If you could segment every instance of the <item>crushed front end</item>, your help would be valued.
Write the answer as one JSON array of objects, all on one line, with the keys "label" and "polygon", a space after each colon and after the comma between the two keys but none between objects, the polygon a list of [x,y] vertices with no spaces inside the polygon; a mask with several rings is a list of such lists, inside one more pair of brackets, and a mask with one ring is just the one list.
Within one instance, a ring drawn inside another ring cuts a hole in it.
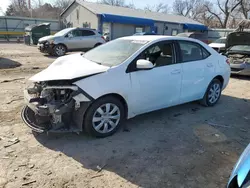
[{"label": "crushed front end", "polygon": [[228,57],[231,69],[231,73],[233,74],[242,75],[250,75],[250,54],[243,54],[237,53],[239,54],[229,54]]},{"label": "crushed front end", "polygon": [[49,53],[49,54],[53,53],[53,50],[54,44],[49,42],[50,41],[44,41],[40,42],[40,40],[37,45],[38,48],[40,52],[45,53]]},{"label": "crushed front end", "polygon": [[51,82],[36,82],[33,86],[28,88],[24,90],[24,97],[26,105],[22,112],[22,118],[25,123],[33,130],[40,133],[49,131],[53,132],[63,132],[61,131],[69,132],[67,131],[77,132],[82,131],[82,125],[83,115],[87,108],[90,103],[90,100],[84,96],[77,86],[73,85],[69,83]]}]

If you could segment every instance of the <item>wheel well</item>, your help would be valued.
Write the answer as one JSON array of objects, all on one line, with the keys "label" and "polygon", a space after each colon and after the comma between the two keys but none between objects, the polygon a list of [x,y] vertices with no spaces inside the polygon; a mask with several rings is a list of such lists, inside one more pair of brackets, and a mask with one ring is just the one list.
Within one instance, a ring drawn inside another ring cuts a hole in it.
[{"label": "wheel well", "polygon": [[68,49],[66,45],[62,43],[58,43],[60,44],[56,44],[55,47],[57,45],[61,45],[65,47],[67,52],[68,50]]},{"label": "wheel well", "polygon": [[127,120],[128,112],[128,106],[126,101],[121,95],[114,93],[109,93],[111,94],[107,94],[100,97],[101,98],[108,96],[112,96],[116,98],[121,101],[124,107],[125,113],[125,117]]},{"label": "wheel well", "polygon": [[218,79],[221,83],[223,86],[224,80],[224,78],[220,75],[217,76],[213,79]]},{"label": "wheel well", "polygon": [[98,42],[100,43],[97,43],[93,46],[96,47],[100,45],[102,45],[102,43]]}]

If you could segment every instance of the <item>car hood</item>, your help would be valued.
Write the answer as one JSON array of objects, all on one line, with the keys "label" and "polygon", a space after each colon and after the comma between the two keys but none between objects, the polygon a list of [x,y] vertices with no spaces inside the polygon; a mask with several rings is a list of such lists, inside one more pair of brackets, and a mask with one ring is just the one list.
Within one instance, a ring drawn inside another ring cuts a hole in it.
[{"label": "car hood", "polygon": [[229,48],[236,45],[249,45],[250,41],[250,32],[232,32],[234,33],[230,33],[227,37],[226,42],[226,48]]},{"label": "car hood", "polygon": [[44,41],[46,41],[54,39],[56,37],[53,35],[48,35],[50,36],[46,36],[39,39],[39,42]]},{"label": "car hood", "polygon": [[76,54],[68,55],[61,57],[60,57],[53,62],[49,67],[42,71],[38,73],[29,79],[33,82],[49,81],[58,80],[71,80],[77,78],[83,77],[107,71],[110,67],[104,66],[93,62],[86,59],[79,53]]},{"label": "car hood", "polygon": [[225,46],[225,44],[221,43],[210,43],[209,46],[213,48],[224,48]]}]

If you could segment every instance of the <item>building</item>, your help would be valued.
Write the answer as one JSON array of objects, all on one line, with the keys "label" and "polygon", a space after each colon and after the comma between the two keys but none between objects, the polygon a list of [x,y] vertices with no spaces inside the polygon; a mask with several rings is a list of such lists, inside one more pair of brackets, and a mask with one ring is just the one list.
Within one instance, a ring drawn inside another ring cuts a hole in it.
[{"label": "building", "polygon": [[88,2],[81,0],[74,0],[68,7],[65,11],[61,13],[61,21],[68,27],[87,27],[91,28],[96,29],[102,33],[109,33],[111,39],[113,39],[124,36],[132,35],[138,32],[154,32],[158,34],[165,35],[175,35],[182,32],[199,31],[203,32],[207,31],[207,27],[198,22],[183,16],[167,14],[152,12],[141,10],[122,7],[108,5]]}]

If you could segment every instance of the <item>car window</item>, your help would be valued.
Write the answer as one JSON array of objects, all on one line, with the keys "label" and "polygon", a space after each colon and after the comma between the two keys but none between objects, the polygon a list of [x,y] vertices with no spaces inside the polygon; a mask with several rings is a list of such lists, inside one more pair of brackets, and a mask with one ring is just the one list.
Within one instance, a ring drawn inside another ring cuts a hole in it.
[{"label": "car window", "polygon": [[66,37],[77,37],[81,36],[81,31],[77,29],[75,30],[73,30],[66,35]]},{"label": "car window", "polygon": [[153,45],[139,55],[138,59],[143,59],[151,61],[154,65],[156,67],[162,66],[169,65],[173,64],[175,62],[174,53],[174,47],[172,42],[161,42]]},{"label": "car window", "polygon": [[[210,55],[209,52],[203,50],[205,50],[200,45],[193,42],[184,41],[180,41],[179,43],[181,52],[182,63],[183,62],[195,61],[205,59],[205,53],[209,53],[207,55],[207,57]],[[203,52],[204,54],[204,59],[203,56]]]},{"label": "car window", "polygon": [[81,33],[82,31],[81,35],[84,36],[91,36],[96,34],[92,31],[88,30],[82,30]]}]

